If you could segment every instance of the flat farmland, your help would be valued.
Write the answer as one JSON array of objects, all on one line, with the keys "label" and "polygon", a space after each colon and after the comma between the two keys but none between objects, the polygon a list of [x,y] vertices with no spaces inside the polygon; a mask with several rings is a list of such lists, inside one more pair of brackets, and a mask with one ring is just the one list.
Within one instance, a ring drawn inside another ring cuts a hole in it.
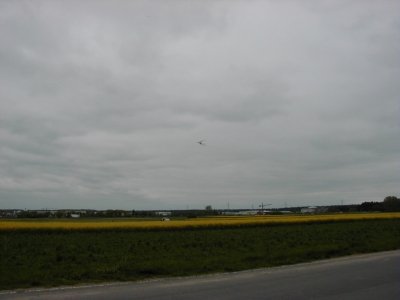
[{"label": "flat farmland", "polygon": [[145,230],[162,229],[182,229],[216,227],[242,227],[260,225],[271,225],[303,223],[316,223],[333,222],[354,221],[378,219],[387,219],[400,218],[400,213],[362,213],[307,215],[267,215],[245,216],[226,216],[179,219],[168,221],[161,221],[160,218],[146,219],[135,218],[117,219],[32,219],[10,220],[0,220],[0,231],[19,230],[85,230],[130,229],[137,230],[141,229]]},{"label": "flat farmland", "polygon": [[352,254],[400,249],[400,214],[396,213],[389,214],[342,214],[334,215],[226,217],[190,219],[165,222],[157,220],[40,220],[0,220],[0,290],[40,286],[54,286],[94,282],[137,280],[156,277],[179,276],[232,271],[289,264]]}]

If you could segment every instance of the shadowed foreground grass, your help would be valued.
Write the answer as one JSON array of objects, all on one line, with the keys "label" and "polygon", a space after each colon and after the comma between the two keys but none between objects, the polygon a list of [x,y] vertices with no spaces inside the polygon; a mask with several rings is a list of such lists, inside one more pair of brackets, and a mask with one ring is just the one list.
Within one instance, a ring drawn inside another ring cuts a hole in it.
[{"label": "shadowed foreground grass", "polygon": [[134,280],[155,277],[189,275],[214,272],[231,271],[295,263],[350,254],[389,250],[400,248],[400,219],[387,220],[364,220],[347,222],[265,225],[242,227],[197,228],[173,230],[68,230],[36,230],[0,231],[0,289],[10,289],[37,286],[52,286],[90,282]]}]

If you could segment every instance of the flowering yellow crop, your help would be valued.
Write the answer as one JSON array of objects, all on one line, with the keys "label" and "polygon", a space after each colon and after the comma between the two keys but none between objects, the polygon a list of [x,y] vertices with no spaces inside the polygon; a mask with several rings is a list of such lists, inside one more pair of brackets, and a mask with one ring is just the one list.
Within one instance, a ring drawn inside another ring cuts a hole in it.
[{"label": "flowering yellow crop", "polygon": [[146,221],[134,219],[92,219],[70,220],[0,220],[0,231],[9,230],[39,230],[43,229],[58,230],[90,230],[113,229],[169,229],[190,228],[213,227],[259,225],[294,223],[323,222],[353,220],[380,219],[387,219],[400,218],[400,213],[364,213],[362,214],[335,214],[313,215],[275,215],[253,216],[229,216],[207,217],[191,219],[165,221],[157,220],[150,220]]}]

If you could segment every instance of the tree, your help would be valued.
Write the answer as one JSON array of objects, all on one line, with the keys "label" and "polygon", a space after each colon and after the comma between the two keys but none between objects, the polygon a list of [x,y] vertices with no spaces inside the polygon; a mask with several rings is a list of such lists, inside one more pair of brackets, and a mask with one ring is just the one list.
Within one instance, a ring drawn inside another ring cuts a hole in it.
[{"label": "tree", "polygon": [[384,211],[383,202],[364,202],[360,205],[359,210],[364,212],[373,211]]},{"label": "tree", "polygon": [[400,199],[394,196],[386,196],[383,202],[383,206],[385,211],[400,211]]}]

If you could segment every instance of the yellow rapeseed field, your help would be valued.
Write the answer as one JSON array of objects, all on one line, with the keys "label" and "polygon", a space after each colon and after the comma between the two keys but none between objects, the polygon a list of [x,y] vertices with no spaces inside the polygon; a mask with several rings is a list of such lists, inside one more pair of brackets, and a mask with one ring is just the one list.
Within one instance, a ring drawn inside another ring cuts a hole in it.
[{"label": "yellow rapeseed field", "polygon": [[241,226],[261,224],[270,225],[280,223],[296,223],[342,221],[351,220],[382,219],[387,219],[400,218],[400,213],[350,213],[348,214],[334,214],[312,215],[275,215],[253,216],[229,216],[207,217],[191,219],[165,221],[157,220],[119,219],[90,219],[68,220],[63,219],[57,220],[25,220],[0,220],[0,231],[17,230],[91,230],[114,229],[168,229],[191,228],[234,226]]}]

